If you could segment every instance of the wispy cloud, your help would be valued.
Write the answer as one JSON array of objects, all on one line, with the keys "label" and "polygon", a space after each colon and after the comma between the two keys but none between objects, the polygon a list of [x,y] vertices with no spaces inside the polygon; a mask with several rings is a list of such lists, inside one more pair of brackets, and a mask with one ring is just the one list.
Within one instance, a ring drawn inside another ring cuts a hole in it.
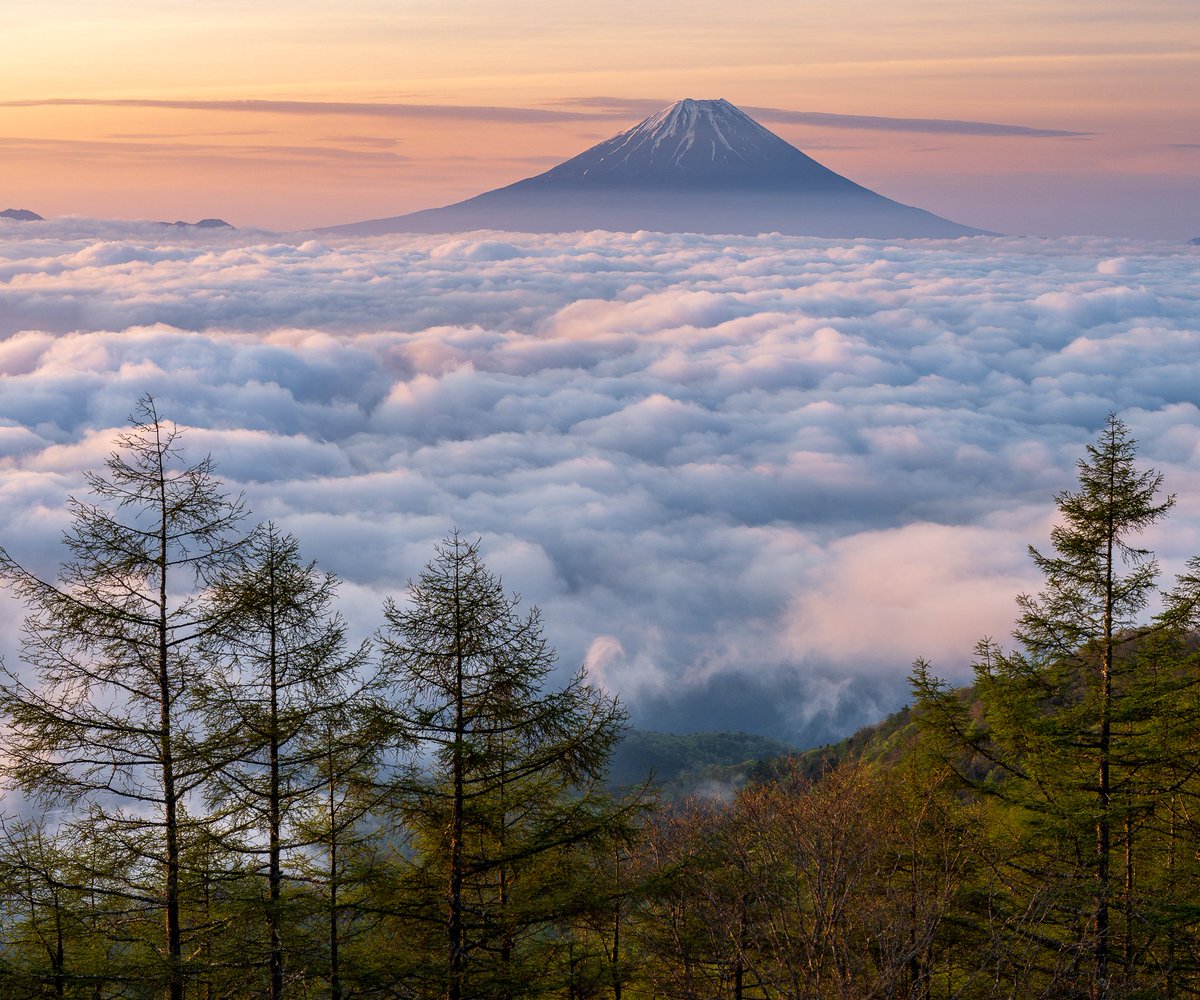
[{"label": "wispy cloud", "polygon": [[76,140],[29,137],[0,136],[0,150],[10,156],[41,156],[50,154],[63,159],[95,158],[144,160],[148,157],[233,160],[290,158],[294,160],[325,161],[351,161],[363,165],[393,165],[410,159],[404,155],[379,149],[346,149],[321,145],[215,144],[129,140]]},{"label": "wispy cloud", "polygon": [[[309,116],[354,116],[402,119],[483,121],[498,123],[527,124],[572,121],[599,121],[635,119],[647,116],[674,102],[666,99],[587,97],[558,100],[559,108],[445,105],[383,102],[334,102],[267,100],[180,100],[60,98],[0,102],[0,108],[28,108],[74,106],[118,107]],[[743,110],[760,121],[778,124],[799,124],[842,129],[1010,137],[1055,138],[1087,138],[1094,133],[979,121],[854,115],[791,110],[771,107],[742,106]]]},{"label": "wispy cloud", "polygon": [[[1089,138],[1093,133],[979,121],[854,115],[805,111],[747,105],[738,105],[749,115],[764,123],[809,125],[831,128],[862,130],[1007,137],[1058,138]],[[607,112],[646,116],[673,102],[656,99],[631,99],[603,97],[565,99],[559,103],[572,107],[586,107]]]},{"label": "wispy cloud", "polygon": [[536,108],[444,105],[384,102],[335,102],[249,99],[241,100],[195,100],[48,98],[44,99],[0,101],[0,108],[93,107],[132,108],[309,116],[357,116],[399,119],[426,119],[480,121],[507,123],[533,123],[590,120],[615,117],[602,111],[572,111]]},{"label": "wispy cloud", "polygon": [[747,107],[747,113],[762,120],[777,123],[802,124],[836,128],[887,131],[1005,137],[1058,138],[1085,138],[1094,133],[1032,127],[1020,125],[960,120],[903,118],[792,111],[782,109]]},{"label": "wispy cloud", "polygon": [[116,140],[131,140],[158,141],[184,139],[223,138],[272,135],[277,133],[270,130],[255,129],[245,130],[226,130],[210,132],[199,132],[193,131],[172,133],[162,132],[123,132],[105,133],[104,138]]}]

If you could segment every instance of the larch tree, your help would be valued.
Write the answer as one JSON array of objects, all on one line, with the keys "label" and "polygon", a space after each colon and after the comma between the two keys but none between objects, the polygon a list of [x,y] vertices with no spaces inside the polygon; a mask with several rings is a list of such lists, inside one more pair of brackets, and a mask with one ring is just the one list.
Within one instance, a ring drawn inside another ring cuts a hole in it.
[{"label": "larch tree", "polygon": [[1063,520],[1051,530],[1052,556],[1030,547],[1030,555],[1046,581],[1039,596],[1021,595],[1018,599],[1020,614],[1014,636],[1021,642],[1034,666],[1069,663],[1080,668],[1086,688],[1090,688],[1089,713],[1078,742],[1091,761],[1094,776],[1095,890],[1093,917],[1093,994],[1105,998],[1110,992],[1112,869],[1114,804],[1113,757],[1114,677],[1118,639],[1130,637],[1156,588],[1159,566],[1151,553],[1132,544],[1135,536],[1165,516],[1174,503],[1173,495],[1158,499],[1163,477],[1155,470],[1139,471],[1135,466],[1136,446],[1124,423],[1110,414],[1096,444],[1087,446],[1087,456],[1078,462],[1079,490],[1061,493],[1054,498]]},{"label": "larch tree", "polygon": [[358,699],[347,700],[321,715],[319,729],[306,741],[312,752],[315,765],[315,794],[298,803],[299,827],[308,846],[300,875],[320,892],[319,912],[312,922],[314,938],[320,941],[321,971],[329,985],[329,1000],[339,1000],[363,980],[402,979],[400,955],[378,946],[382,938],[370,936],[379,923],[382,858],[404,847],[404,831],[391,831],[381,819],[387,812],[392,789],[381,772],[397,766],[390,754],[400,742],[387,714]]},{"label": "larch tree", "polygon": [[325,794],[326,733],[336,730],[340,739],[362,741],[361,727],[335,727],[334,718],[371,714],[365,669],[369,646],[348,647],[344,620],[333,608],[338,579],[300,558],[298,540],[268,523],[213,581],[208,593],[218,624],[202,643],[208,676],[201,690],[206,727],[212,735],[213,759],[220,762],[205,790],[211,803],[222,816],[225,840],[246,856],[261,862],[267,889],[263,915],[267,931],[268,996],[273,1000],[283,996],[285,979],[284,892],[288,865],[300,866],[311,843],[301,820]]},{"label": "larch tree", "polygon": [[[1156,809],[1161,748],[1154,745],[1162,714],[1174,712],[1173,696],[1187,686],[1170,670],[1145,670],[1145,650],[1171,626],[1170,617],[1147,618],[1147,606],[1157,594],[1158,565],[1151,552],[1135,545],[1136,537],[1168,514],[1175,498],[1161,495],[1162,475],[1135,467],[1136,447],[1124,423],[1112,414],[1078,466],[1079,488],[1054,497],[1061,519],[1051,532],[1052,553],[1028,549],[1045,582],[1038,595],[1020,594],[1014,635],[1022,649],[1011,652],[986,639],[977,646],[976,689],[980,709],[972,714],[919,660],[913,680],[926,739],[941,745],[948,760],[961,750],[956,766],[961,776],[1023,814],[1024,854],[1014,855],[1014,870],[1044,898],[1047,916],[1034,931],[1045,948],[1057,941],[1057,958],[1045,964],[1051,990],[1082,989],[1096,999],[1114,995],[1114,901],[1122,899],[1124,990],[1133,982],[1135,915],[1132,911],[1135,825]],[[1181,591],[1166,602],[1179,618],[1191,598]]]},{"label": "larch tree", "polygon": [[28,680],[6,668],[0,691],[0,715],[9,733],[2,773],[24,792],[49,802],[88,803],[110,836],[142,853],[145,863],[129,870],[125,892],[162,911],[164,937],[157,949],[161,981],[170,1000],[183,998],[186,975],[181,906],[181,849],[186,836],[186,802],[209,778],[213,768],[193,711],[197,643],[217,626],[222,611],[202,599],[203,588],[245,543],[242,500],[225,494],[208,457],[191,466],[184,461],[178,427],[161,417],[152,398],[144,396],[101,473],[87,473],[90,499],[69,499],[72,524],[63,537],[69,556],[53,582],[26,571],[6,549],[0,549],[0,574],[29,608],[23,630],[23,658],[35,675]]},{"label": "larch tree", "polygon": [[437,990],[449,1000],[475,996],[527,996],[531,979],[548,974],[545,953],[532,957],[554,940],[549,929],[584,904],[560,890],[568,883],[559,876],[572,853],[590,848],[609,850],[623,829],[622,809],[601,790],[609,756],[625,725],[625,714],[616,701],[588,684],[581,669],[560,690],[545,690],[556,657],[546,642],[537,609],[519,614],[516,601],[482,563],[478,546],[455,532],[438,547],[435,558],[409,587],[409,606],[385,605],[386,627],[380,634],[384,666],[396,687],[398,725],[418,742],[418,765],[398,787],[398,806],[414,839],[409,862],[415,918],[441,938],[444,957],[431,971],[427,996]]}]

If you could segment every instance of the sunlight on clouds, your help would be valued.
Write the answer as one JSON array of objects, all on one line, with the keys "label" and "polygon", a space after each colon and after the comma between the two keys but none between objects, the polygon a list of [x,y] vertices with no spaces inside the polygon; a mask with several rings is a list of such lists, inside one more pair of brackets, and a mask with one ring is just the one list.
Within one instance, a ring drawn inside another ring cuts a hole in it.
[{"label": "sunlight on clouds", "polygon": [[973,525],[912,524],[881,532],[866,531],[834,542],[824,554],[817,577],[800,588],[788,613],[787,644],[798,658],[817,648],[841,667],[869,671],[886,649],[893,658],[891,666],[923,655],[943,666],[960,665],[976,640],[988,634],[1004,641],[1013,615],[1013,596],[1031,586],[1031,576],[1024,549],[1025,541],[1046,527],[1040,506]]},{"label": "sunlight on clouds", "polygon": [[901,703],[910,659],[927,654],[940,672],[962,678],[975,638],[1008,632],[1014,593],[1035,583],[1024,546],[1045,543],[1054,493],[1072,485],[1075,460],[1111,408],[1121,413],[1182,500],[1170,529],[1152,540],[1171,573],[1200,546],[1200,441],[1197,256],[1187,249],[1112,240],[825,241],[771,236],[728,239],[664,234],[434,237],[292,242],[264,234],[198,234],[71,222],[0,227],[0,514],[8,528],[2,543],[42,572],[58,561],[66,495],[82,492],[81,470],[100,467],[137,396],[149,390],[181,425],[192,455],[212,451],[231,490],[244,490],[255,514],[299,535],[305,552],[343,577],[347,616],[362,637],[373,631],[384,595],[399,593],[451,525],[483,538],[488,564],[542,611],[564,671],[586,662],[597,680],[624,696],[641,726],[761,729],[799,740],[827,740]]}]

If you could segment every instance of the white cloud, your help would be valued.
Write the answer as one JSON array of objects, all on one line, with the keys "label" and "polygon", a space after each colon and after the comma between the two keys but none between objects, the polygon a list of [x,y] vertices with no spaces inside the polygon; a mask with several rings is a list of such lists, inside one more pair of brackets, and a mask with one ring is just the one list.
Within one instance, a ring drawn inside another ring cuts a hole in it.
[{"label": "white cloud", "polygon": [[398,595],[451,525],[484,538],[486,558],[528,602],[540,605],[565,670],[587,661],[602,683],[627,697],[639,725],[756,728],[799,739],[823,739],[897,705],[912,656],[931,655],[938,669],[962,678],[973,638],[1007,631],[1014,591],[1034,584],[1024,545],[1045,543],[1054,492],[1072,486],[1075,460],[1109,410],[1121,412],[1181,500],[1170,529],[1153,537],[1169,570],[1200,546],[1200,409],[1200,305],[1196,255],[1185,248],[1105,240],[824,241],[773,236],[730,238],[651,234],[499,235],[293,242],[263,233],[204,234],[70,221],[0,231],[0,512],[5,546],[44,572],[55,565],[66,494],[82,490],[81,470],[99,466],[138,395],[153,392],[197,456],[211,450],[231,488],[245,490],[256,514],[299,534],[304,551],[343,576],[347,616],[364,637],[374,628],[383,594]]}]

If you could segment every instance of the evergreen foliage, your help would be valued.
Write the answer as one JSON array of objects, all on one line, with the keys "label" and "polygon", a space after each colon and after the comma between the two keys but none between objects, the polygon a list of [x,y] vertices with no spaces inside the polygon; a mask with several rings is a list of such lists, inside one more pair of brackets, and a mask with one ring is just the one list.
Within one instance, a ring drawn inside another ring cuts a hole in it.
[{"label": "evergreen foliage", "polygon": [[1007,949],[1019,953],[1037,952],[1036,967],[1015,971],[1057,995],[1120,996],[1144,982],[1162,989],[1173,983],[1172,959],[1164,964],[1158,946],[1165,924],[1157,909],[1163,898],[1143,897],[1139,887],[1177,847],[1160,839],[1161,811],[1192,781],[1191,769],[1180,775],[1177,760],[1184,746],[1165,741],[1163,728],[1192,740],[1197,730],[1195,681],[1188,660],[1174,655],[1184,637],[1178,626],[1194,603],[1192,586],[1186,579],[1166,598],[1164,614],[1148,621],[1142,615],[1156,590],[1158,567],[1151,553],[1134,545],[1135,536],[1167,514],[1174,498],[1158,498],[1162,475],[1135,468],[1135,445],[1121,421],[1110,415],[1098,441],[1078,463],[1079,489],[1055,497],[1062,521],[1051,531],[1052,555],[1029,549],[1046,582],[1038,596],[1019,595],[1015,637],[1023,648],[1010,652],[988,639],[976,646],[975,706],[969,708],[918,662],[913,677],[925,736],[962,779],[989,798],[998,821],[1014,823],[1003,868],[1008,910],[1036,915],[1036,920],[1009,921]]},{"label": "evergreen foliage", "polygon": [[300,917],[289,913],[299,902],[288,889],[305,865],[307,852],[341,824],[336,814],[321,834],[303,820],[328,807],[332,759],[349,755],[359,769],[374,767],[386,734],[363,674],[370,649],[366,643],[347,651],[344,620],[332,609],[337,580],[300,559],[298,542],[268,523],[213,580],[207,597],[218,625],[203,640],[206,675],[200,690],[209,750],[217,764],[204,792],[221,823],[218,832],[228,846],[263,871],[267,884],[262,914],[268,935],[266,956],[245,953],[242,961],[269,968],[268,997],[278,1000],[284,993],[285,939]]},{"label": "evergreen foliage", "polygon": [[[1158,473],[1139,470],[1129,431],[1113,416],[1078,465],[1078,488],[1055,497],[1060,516],[1048,551],[1029,550],[1045,581],[1037,594],[1018,596],[1017,649],[980,641],[972,687],[953,691],[921,660],[913,667],[914,705],[836,745],[781,757],[789,748],[745,734],[627,735],[622,707],[576,672],[554,687],[555,661],[536,608],[525,612],[483,563],[479,545],[452,532],[400,602],[387,601],[375,645],[351,642],[336,607],[337,579],[300,558],[299,541],[270,524],[246,533],[241,502],[224,495],[209,459],[188,465],[176,430],[145,398],[85,501],[72,500],[67,559],[54,583],[41,580],[0,548],[0,573],[28,608],[23,651],[29,675],[7,668],[0,688],[8,816],[0,816],[0,995],[7,998],[437,1000],[543,997],[559,1000],[801,1000],[1198,997],[1200,987],[1200,560],[1160,593],[1156,561],[1137,538],[1171,509]],[[643,778],[655,758],[666,790],[658,807],[605,790]],[[727,779],[721,797],[684,794],[712,776]]]},{"label": "evergreen foliage", "polygon": [[602,789],[608,760],[626,719],[618,704],[587,684],[581,670],[559,691],[544,690],[555,657],[544,638],[537,609],[524,614],[480,560],[478,546],[455,532],[440,545],[435,558],[410,586],[407,608],[388,601],[380,642],[384,665],[399,692],[394,709],[400,729],[417,742],[422,762],[398,788],[398,807],[413,838],[411,862],[405,878],[419,904],[406,915],[424,924],[431,941],[442,938],[444,958],[425,962],[413,975],[444,985],[447,998],[525,995],[532,981],[544,982],[559,945],[552,925],[589,908],[594,886],[580,884],[572,870],[587,865],[588,851],[609,851],[626,833],[621,810]]},{"label": "evergreen foliage", "polygon": [[41,581],[0,548],[0,573],[30,609],[24,628],[23,655],[38,677],[32,686],[7,669],[0,690],[0,710],[9,734],[2,771],[21,790],[45,801],[89,804],[111,841],[138,860],[104,890],[162,910],[166,937],[161,949],[141,941],[158,965],[147,974],[166,984],[170,1000],[183,1000],[185,950],[181,909],[182,845],[194,832],[184,804],[211,777],[212,769],[194,714],[198,643],[219,624],[222,611],[202,601],[200,589],[245,543],[238,530],[245,511],[221,491],[208,458],[190,467],[183,462],[177,428],[160,418],[152,398],[144,397],[106,464],[106,475],[88,474],[91,500],[69,500],[73,523],[63,539],[70,556],[55,582]]}]

